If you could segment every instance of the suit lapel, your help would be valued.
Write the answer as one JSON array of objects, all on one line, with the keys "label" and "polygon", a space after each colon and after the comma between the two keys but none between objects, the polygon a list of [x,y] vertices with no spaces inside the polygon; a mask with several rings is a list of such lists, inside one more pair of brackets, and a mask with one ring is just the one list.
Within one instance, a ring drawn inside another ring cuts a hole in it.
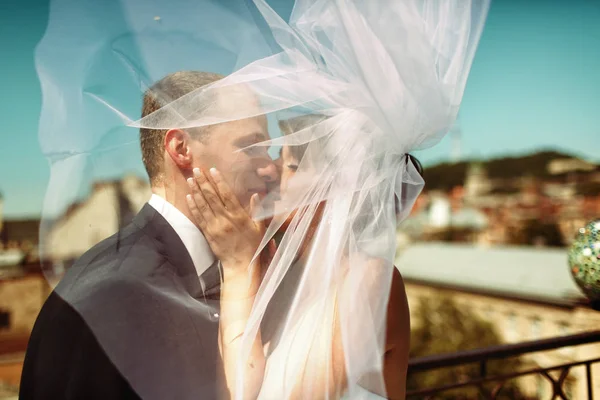
[{"label": "suit lapel", "polygon": [[158,252],[166,257],[174,268],[176,274],[181,280],[187,292],[193,297],[198,299],[202,299],[206,296],[205,292],[209,289],[212,296],[220,292],[220,275],[217,263],[215,263],[201,276],[204,283],[204,291],[191,257],[177,233],[158,211],[148,204],[146,204],[134,219],[133,223],[154,239],[156,243]]}]

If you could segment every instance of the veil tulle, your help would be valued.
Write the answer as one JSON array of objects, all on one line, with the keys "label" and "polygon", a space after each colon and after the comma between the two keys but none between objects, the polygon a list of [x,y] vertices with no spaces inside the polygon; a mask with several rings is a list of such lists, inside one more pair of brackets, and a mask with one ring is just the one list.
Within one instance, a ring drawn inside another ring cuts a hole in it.
[{"label": "veil tulle", "polygon": [[[48,208],[64,195],[64,187],[82,182],[90,156],[104,137],[129,128],[161,129],[202,127],[265,114],[284,123],[295,118],[307,121],[294,131],[254,146],[303,146],[303,153],[288,193],[270,194],[256,217],[272,219],[258,253],[286,222],[276,253],[268,267],[245,330],[240,372],[259,329],[268,330],[269,346],[264,386],[260,398],[285,398],[299,392],[306,399],[330,398],[340,391],[350,399],[386,395],[382,369],[388,296],[392,279],[397,223],[407,216],[424,183],[406,153],[436,144],[455,122],[490,0],[297,0],[287,23],[262,0],[236,8],[211,2],[175,1],[171,7],[158,3],[116,2],[123,20],[102,25],[108,11],[94,15],[92,2],[53,1],[48,32],[38,49],[37,62],[44,95],[40,136],[43,151],[54,159],[46,202]],[[207,61],[197,53],[208,46],[219,49],[216,56],[229,61],[231,75],[181,97],[140,120],[130,99],[167,73],[182,69],[202,69]],[[261,104],[225,110],[217,105],[215,93],[232,95],[250,91]],[[328,371],[343,363],[343,383],[323,381],[321,365]],[[181,20],[169,29],[157,25],[174,9],[187,10]],[[69,55],[74,63],[64,70],[52,63]],[[118,367],[128,364],[117,351],[107,351]],[[245,377],[240,373],[237,393],[243,398]],[[342,360],[331,357],[335,346],[341,347]],[[234,32],[225,31],[214,22],[235,26]],[[145,386],[143,374],[136,373],[136,384]],[[106,57],[108,70],[93,62]],[[109,89],[119,83],[131,93]],[[200,307],[184,299],[177,299],[191,307]],[[156,6],[164,13],[156,20]],[[66,18],[75,11],[79,19]],[[115,78],[110,68],[120,72]],[[117,139],[116,147],[125,145]]]}]

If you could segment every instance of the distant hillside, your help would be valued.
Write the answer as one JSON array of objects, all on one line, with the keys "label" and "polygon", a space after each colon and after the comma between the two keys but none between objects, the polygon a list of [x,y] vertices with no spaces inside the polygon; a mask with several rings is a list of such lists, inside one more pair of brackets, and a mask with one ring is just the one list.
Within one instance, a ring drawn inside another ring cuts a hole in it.
[{"label": "distant hillside", "polygon": [[[557,175],[551,175],[548,171],[547,167],[550,162],[557,159],[571,159],[576,157],[572,155],[555,151],[545,151],[522,156],[497,158],[485,161],[474,160],[464,161],[456,163],[443,163],[431,167],[425,168],[424,175],[427,190],[448,190],[455,186],[463,184],[469,167],[472,163],[477,162],[481,164],[485,169],[490,179],[508,179],[528,176],[543,180],[551,178],[557,178]],[[596,167],[596,171],[600,171],[600,165]]]}]

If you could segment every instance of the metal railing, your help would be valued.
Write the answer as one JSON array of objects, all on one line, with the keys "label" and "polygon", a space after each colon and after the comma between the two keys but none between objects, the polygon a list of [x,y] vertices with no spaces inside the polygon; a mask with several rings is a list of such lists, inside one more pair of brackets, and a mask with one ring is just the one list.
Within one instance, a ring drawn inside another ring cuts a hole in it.
[{"label": "metal railing", "polygon": [[[530,375],[540,375],[548,379],[552,386],[552,399],[558,398],[567,399],[564,389],[564,384],[569,372],[573,367],[584,366],[586,371],[587,389],[587,399],[593,400],[593,384],[591,370],[591,364],[600,363],[600,358],[594,358],[545,367],[532,368],[503,375],[488,375],[488,361],[506,359],[532,353],[594,343],[600,344],[600,331],[592,331],[578,334],[548,339],[496,346],[453,353],[416,358],[411,360],[409,364],[409,374],[425,373],[432,370],[455,367],[471,364],[479,364],[479,376],[475,378],[468,378],[463,381],[443,386],[409,391],[406,399],[435,399],[437,395],[456,389],[469,387],[478,389],[481,397],[485,399],[496,399],[500,391],[508,381],[520,377]],[[551,371],[560,371],[558,379],[551,375]],[[486,389],[485,385],[491,385],[492,389]]]}]

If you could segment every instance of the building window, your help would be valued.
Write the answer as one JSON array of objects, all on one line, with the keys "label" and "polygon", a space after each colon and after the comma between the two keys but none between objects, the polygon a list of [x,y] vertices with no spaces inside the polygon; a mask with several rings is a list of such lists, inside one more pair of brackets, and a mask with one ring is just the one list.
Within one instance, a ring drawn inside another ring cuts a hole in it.
[{"label": "building window", "polygon": [[559,333],[560,336],[564,336],[568,335],[570,330],[569,328],[569,324],[566,322],[563,321],[558,323]]},{"label": "building window", "polygon": [[518,338],[517,317],[515,313],[511,313],[508,315],[507,328],[507,337],[508,341],[513,342],[517,340],[518,340]]},{"label": "building window", "polygon": [[10,312],[5,310],[0,310],[0,329],[10,329]]}]

